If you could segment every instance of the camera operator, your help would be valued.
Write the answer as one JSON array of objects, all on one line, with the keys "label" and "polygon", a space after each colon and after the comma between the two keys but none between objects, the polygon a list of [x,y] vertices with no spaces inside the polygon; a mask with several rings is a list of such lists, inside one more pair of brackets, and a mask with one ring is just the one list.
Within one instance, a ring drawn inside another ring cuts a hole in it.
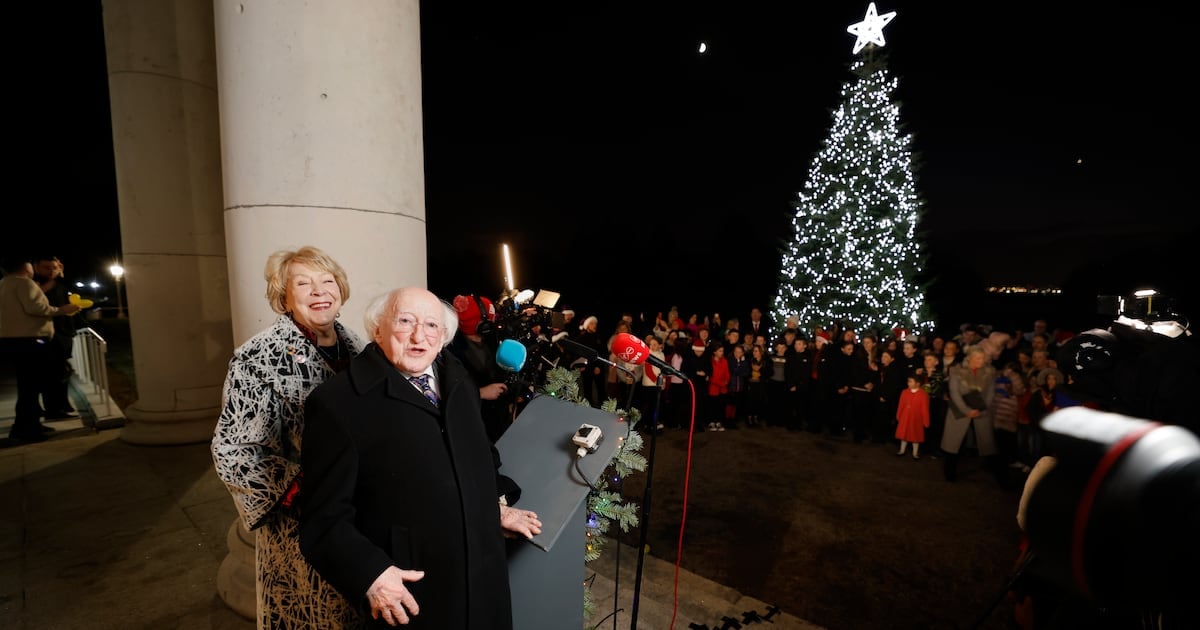
[{"label": "camera operator", "polygon": [[487,331],[496,318],[495,306],[488,298],[471,295],[457,295],[452,302],[459,317],[459,330],[449,347],[450,351],[462,361],[472,379],[479,387],[483,418],[487,434],[492,443],[496,442],[507,429],[513,418],[513,406],[506,382],[506,375],[496,362],[497,341],[493,336],[481,334],[481,329]]},{"label": "camera operator", "polygon": [[579,333],[579,329],[574,323],[576,313],[570,306],[563,306],[560,311],[562,318],[560,322],[556,322],[552,327],[551,332],[551,338],[555,343],[562,338],[567,338],[575,340]]}]

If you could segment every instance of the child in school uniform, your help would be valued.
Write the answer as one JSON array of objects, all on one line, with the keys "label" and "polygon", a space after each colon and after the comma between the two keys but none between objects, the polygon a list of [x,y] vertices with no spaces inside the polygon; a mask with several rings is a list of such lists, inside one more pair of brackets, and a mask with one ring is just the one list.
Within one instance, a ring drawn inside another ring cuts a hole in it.
[{"label": "child in school uniform", "polygon": [[930,426],[930,403],[929,396],[921,386],[920,376],[910,373],[907,378],[907,388],[901,393],[896,415],[897,423],[895,437],[900,440],[900,447],[896,455],[900,456],[904,455],[910,442],[913,446],[912,455],[914,460],[920,460],[919,451],[920,444],[924,442],[925,429]]}]

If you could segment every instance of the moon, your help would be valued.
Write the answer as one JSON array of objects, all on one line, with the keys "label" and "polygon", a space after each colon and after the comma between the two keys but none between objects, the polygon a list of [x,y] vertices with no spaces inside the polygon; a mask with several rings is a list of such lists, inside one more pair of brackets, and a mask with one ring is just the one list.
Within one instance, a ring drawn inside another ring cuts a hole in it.
[{"label": "moon", "polygon": [[698,49],[699,54],[704,54],[707,50],[707,46],[706,42],[700,42]]}]

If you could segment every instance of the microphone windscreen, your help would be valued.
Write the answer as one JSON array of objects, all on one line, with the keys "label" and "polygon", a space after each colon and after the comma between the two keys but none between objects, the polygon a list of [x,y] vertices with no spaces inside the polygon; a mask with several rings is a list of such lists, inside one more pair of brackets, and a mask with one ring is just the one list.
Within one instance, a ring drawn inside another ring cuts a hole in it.
[{"label": "microphone windscreen", "polygon": [[613,353],[619,359],[627,363],[638,365],[644,363],[649,355],[649,348],[642,340],[631,334],[622,332],[616,335],[613,344]]},{"label": "microphone windscreen", "polygon": [[518,341],[511,339],[505,339],[499,345],[497,349],[495,358],[498,366],[503,369],[509,372],[519,372],[523,367],[527,358],[527,350],[523,344]]},{"label": "microphone windscreen", "polygon": [[519,304],[523,304],[528,302],[535,297],[535,292],[530,289],[525,289],[518,292],[514,298],[514,303]]}]

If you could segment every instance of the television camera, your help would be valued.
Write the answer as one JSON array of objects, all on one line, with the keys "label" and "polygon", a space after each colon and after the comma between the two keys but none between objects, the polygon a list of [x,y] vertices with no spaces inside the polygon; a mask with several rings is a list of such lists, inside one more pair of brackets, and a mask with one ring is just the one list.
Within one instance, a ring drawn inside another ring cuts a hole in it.
[{"label": "television camera", "polygon": [[1035,627],[1139,627],[1140,620],[1153,619],[1155,627],[1194,627],[1200,620],[1194,600],[1200,588],[1200,428],[1195,397],[1200,388],[1200,352],[1186,320],[1171,308],[1172,301],[1153,291],[1140,291],[1127,298],[1099,296],[1099,314],[1115,318],[1107,329],[1095,328],[1069,339],[1057,352],[1058,367],[1066,376],[1065,394],[1082,404],[1058,410],[1043,420],[1044,453],[1054,458],[1036,468],[1025,490],[1025,529],[1029,545],[1013,583],[1024,577],[1023,589],[1032,594],[1034,618],[1053,618],[1063,625]]},{"label": "television camera", "polygon": [[[555,291],[541,290],[536,293],[528,289],[520,291],[506,291],[495,303],[495,319],[489,322],[481,322],[478,333],[498,349],[497,362],[506,373],[506,383],[518,404],[529,401],[545,372],[557,366],[561,353],[555,344],[565,323],[564,315],[554,309],[560,297]],[[513,342],[521,343],[525,353],[509,351]]]}]

